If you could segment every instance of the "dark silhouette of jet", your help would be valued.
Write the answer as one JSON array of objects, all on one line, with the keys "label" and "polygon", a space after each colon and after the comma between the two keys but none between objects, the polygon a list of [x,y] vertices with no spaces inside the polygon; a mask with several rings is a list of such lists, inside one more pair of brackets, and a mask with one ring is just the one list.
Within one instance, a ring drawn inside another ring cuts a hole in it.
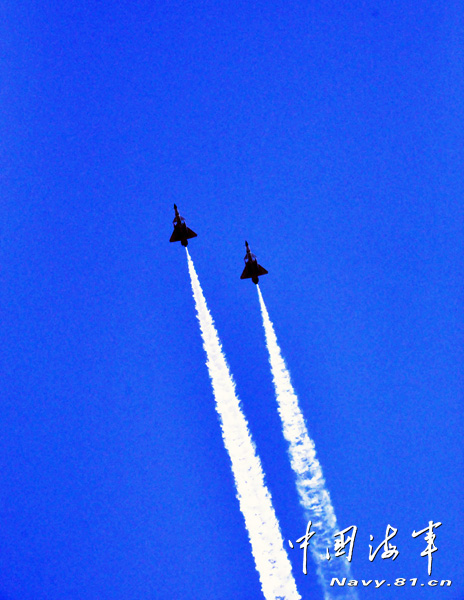
[{"label": "dark silhouette of jet", "polygon": [[179,215],[176,204],[174,204],[175,213],[175,217],[173,221],[174,226],[174,230],[170,238],[170,242],[174,242],[181,241],[182,246],[187,247],[188,245],[188,239],[192,238],[197,237],[196,233],[186,226],[185,219]]},{"label": "dark silhouette of jet", "polygon": [[251,278],[254,283],[258,285],[259,277],[268,273],[268,271],[258,264],[256,256],[252,254],[248,245],[247,241],[245,241],[246,249],[246,255],[244,259],[245,263],[245,267],[241,275],[241,279]]}]

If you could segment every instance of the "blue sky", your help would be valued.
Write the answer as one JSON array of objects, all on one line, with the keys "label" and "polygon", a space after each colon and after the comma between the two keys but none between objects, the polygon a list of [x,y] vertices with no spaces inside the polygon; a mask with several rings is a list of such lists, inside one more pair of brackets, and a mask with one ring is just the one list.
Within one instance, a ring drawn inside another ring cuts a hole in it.
[{"label": "blue sky", "polygon": [[[0,357],[4,398],[0,434],[0,600],[220,599],[262,597],[221,436],[189,283],[185,253],[179,244],[169,244],[174,201],[198,237],[188,245],[213,316],[263,465],[284,539],[296,540],[305,530],[277,412],[256,291],[251,281],[240,281],[246,239],[269,275],[261,279],[261,288],[325,475],[340,526],[359,526],[352,567],[357,579],[428,578],[423,540],[411,539],[411,532],[439,520],[432,576],[453,581],[452,588],[362,589],[362,599],[464,597],[460,536],[462,517],[462,216],[463,9],[458,2],[363,2],[267,3],[64,2],[57,5],[6,3],[1,28],[1,276]],[[379,544],[388,523],[398,528],[399,559],[367,561],[370,533]],[[302,598],[323,600],[313,569],[303,576],[300,550],[288,550]]]}]

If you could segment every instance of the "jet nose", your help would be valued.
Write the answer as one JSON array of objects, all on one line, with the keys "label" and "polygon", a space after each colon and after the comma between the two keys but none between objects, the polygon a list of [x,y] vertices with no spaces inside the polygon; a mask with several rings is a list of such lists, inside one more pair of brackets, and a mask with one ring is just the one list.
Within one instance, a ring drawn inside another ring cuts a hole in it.
[{"label": "jet nose", "polygon": [[174,205],[174,209],[177,210],[177,207],[175,203]]}]

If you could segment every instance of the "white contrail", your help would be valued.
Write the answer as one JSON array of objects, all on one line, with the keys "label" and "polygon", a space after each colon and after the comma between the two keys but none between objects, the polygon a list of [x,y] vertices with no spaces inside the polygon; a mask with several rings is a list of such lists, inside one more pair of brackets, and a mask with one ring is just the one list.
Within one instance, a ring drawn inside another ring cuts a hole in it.
[{"label": "white contrail", "polygon": [[[349,564],[344,556],[335,557],[333,552],[334,544],[334,534],[339,531],[334,511],[319,462],[316,455],[314,442],[309,436],[296,394],[291,383],[290,375],[278,345],[277,338],[260,290],[257,286],[266,340],[278,407],[279,414],[282,420],[284,436],[288,443],[291,465],[296,475],[296,484],[301,504],[305,510],[305,517],[312,522],[311,532],[315,532],[309,543],[326,600],[346,598],[352,600],[358,598],[354,588],[330,586],[331,579],[335,577],[340,580],[347,576],[347,581],[351,579]],[[327,561],[327,548],[330,549],[331,559]],[[349,531],[346,535],[347,539],[353,532]],[[344,551],[348,553],[348,545]]]},{"label": "white contrail", "polygon": [[263,592],[266,600],[297,600],[301,598],[292,574],[290,561],[283,546],[283,540],[277,518],[274,511],[270,494],[264,482],[264,473],[249,432],[248,425],[235,390],[235,384],[229,370],[213,320],[206,303],[192,260],[187,250],[188,267],[204,346],[207,356],[207,365],[216,403],[216,409],[220,417],[223,441],[230,457],[240,508],[243,514]]}]

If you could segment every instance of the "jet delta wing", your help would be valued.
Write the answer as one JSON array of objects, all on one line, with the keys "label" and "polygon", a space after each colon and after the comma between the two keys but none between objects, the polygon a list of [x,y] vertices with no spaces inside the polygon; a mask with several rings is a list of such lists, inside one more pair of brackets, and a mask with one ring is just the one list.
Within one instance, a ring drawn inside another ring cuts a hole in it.
[{"label": "jet delta wing", "polygon": [[192,238],[197,237],[197,234],[190,229],[191,228],[186,227],[185,233],[185,237],[182,232],[175,228],[173,232],[169,241],[172,242],[182,241],[184,238],[187,240]]}]

